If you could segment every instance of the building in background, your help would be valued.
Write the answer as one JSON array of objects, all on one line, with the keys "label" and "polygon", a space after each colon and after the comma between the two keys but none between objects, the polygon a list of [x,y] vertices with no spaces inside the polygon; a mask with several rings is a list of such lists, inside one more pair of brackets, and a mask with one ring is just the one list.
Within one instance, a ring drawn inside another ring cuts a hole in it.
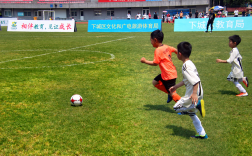
[{"label": "building in background", "polygon": [[138,12],[143,15],[151,13],[152,17],[156,11],[161,19],[162,11],[180,12],[182,10],[186,10],[192,12],[193,16],[196,9],[200,12],[204,11],[208,11],[210,4],[210,0],[0,0],[0,18],[17,18],[20,20],[24,19],[29,20],[35,19],[42,20],[43,16],[47,19],[52,18],[56,19],[61,20],[72,18],[78,21],[97,20],[123,19],[127,19],[127,14],[130,13],[133,20]]}]

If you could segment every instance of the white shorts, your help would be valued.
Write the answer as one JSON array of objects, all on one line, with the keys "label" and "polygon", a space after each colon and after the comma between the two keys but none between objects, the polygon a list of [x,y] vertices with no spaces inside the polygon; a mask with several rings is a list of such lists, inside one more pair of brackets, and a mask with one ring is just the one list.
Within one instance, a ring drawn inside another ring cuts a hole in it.
[{"label": "white shorts", "polygon": [[[173,109],[177,112],[192,112],[196,113],[197,112],[196,105],[198,104],[192,104],[192,99],[191,101],[190,97],[186,96],[188,97],[181,97],[181,98],[173,107]],[[199,98],[198,96],[198,100],[201,100],[202,99],[201,95]]]},{"label": "white shorts", "polygon": [[235,74],[232,72],[231,71],[227,78],[228,81],[232,81],[232,82],[241,78],[243,78],[243,72],[238,72],[240,73]]}]

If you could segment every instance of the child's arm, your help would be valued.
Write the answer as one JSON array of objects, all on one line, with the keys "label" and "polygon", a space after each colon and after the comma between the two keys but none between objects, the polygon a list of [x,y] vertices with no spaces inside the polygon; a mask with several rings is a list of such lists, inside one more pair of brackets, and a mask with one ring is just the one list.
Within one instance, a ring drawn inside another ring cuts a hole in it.
[{"label": "child's arm", "polygon": [[176,55],[178,53],[177,49],[173,47],[169,47],[173,50],[170,52],[174,52]]},{"label": "child's arm", "polygon": [[174,52],[176,55],[178,53],[177,49],[175,49]]},{"label": "child's arm", "polygon": [[192,103],[196,105],[198,102],[198,98],[197,94],[198,84],[200,83],[198,83],[194,85],[193,88],[193,92],[191,96],[189,97],[192,99]]},{"label": "child's arm", "polygon": [[154,61],[149,61],[147,60],[143,57],[142,56],[141,61],[143,63],[148,64],[149,65],[156,66],[159,65],[153,62]]},{"label": "child's arm", "polygon": [[170,87],[169,91],[172,93],[172,92],[176,91],[176,89],[184,85],[184,81],[181,81],[181,82],[177,84],[174,86]]},{"label": "child's arm", "polygon": [[216,63],[227,63],[227,60],[216,59]]}]

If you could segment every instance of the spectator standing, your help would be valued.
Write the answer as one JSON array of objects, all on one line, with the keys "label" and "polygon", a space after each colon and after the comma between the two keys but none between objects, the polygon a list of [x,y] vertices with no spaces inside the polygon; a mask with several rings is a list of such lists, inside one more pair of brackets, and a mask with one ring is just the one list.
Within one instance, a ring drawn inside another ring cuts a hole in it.
[{"label": "spectator standing", "polygon": [[179,17],[178,11],[177,14],[175,16],[176,19],[180,18]]},{"label": "spectator standing", "polygon": [[234,12],[234,17],[238,17],[239,11],[236,9]]},{"label": "spectator standing", "polygon": [[242,16],[245,17],[246,15],[246,13],[244,9],[242,12]]},{"label": "spectator standing", "polygon": [[198,13],[197,9],[195,13],[195,18],[198,18],[199,13]]},{"label": "spectator standing", "polygon": [[169,20],[170,15],[168,11],[166,17],[167,15],[167,23],[170,23]]},{"label": "spectator standing", "polygon": [[127,15],[127,19],[130,20],[131,18],[131,16],[129,12]]},{"label": "spectator standing", "polygon": [[183,13],[181,9],[180,15],[180,19],[183,19]]},{"label": "spectator standing", "polygon": [[192,18],[192,12],[189,13],[189,18]]},{"label": "spectator standing", "polygon": [[206,31],[204,32],[208,32],[208,28],[210,24],[211,26],[211,31],[212,33],[214,18],[215,20],[215,13],[213,13],[213,9],[212,9],[209,14],[209,19],[207,25]]},{"label": "spectator standing", "polygon": [[165,18],[165,13],[163,13],[162,16],[162,21],[164,24]]},{"label": "spectator standing", "polygon": [[149,19],[151,19],[151,14],[150,11],[148,17],[149,15]]},{"label": "spectator standing", "polygon": [[225,11],[225,15],[227,18],[228,14],[228,11],[226,9]]},{"label": "spectator standing", "polygon": [[144,13],[143,18],[143,19],[147,19],[147,17],[146,13]]},{"label": "spectator standing", "polygon": [[136,16],[137,19],[141,19],[141,15],[138,11],[138,14]]},{"label": "spectator standing", "polygon": [[154,19],[158,19],[158,16],[156,11],[154,14]]},{"label": "spectator standing", "polygon": [[199,18],[202,18],[202,14],[203,13],[199,12]]}]

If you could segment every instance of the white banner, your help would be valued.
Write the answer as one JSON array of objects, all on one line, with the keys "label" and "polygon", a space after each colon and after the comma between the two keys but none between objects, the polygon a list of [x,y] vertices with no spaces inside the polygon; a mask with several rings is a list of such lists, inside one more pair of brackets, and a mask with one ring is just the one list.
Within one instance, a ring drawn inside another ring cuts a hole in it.
[{"label": "white banner", "polygon": [[8,21],[11,20],[17,20],[17,18],[0,18],[0,22],[1,26],[8,26]]},{"label": "white banner", "polygon": [[74,27],[75,21],[73,20],[9,20],[8,25],[7,31],[18,31],[35,32],[74,32]]}]

